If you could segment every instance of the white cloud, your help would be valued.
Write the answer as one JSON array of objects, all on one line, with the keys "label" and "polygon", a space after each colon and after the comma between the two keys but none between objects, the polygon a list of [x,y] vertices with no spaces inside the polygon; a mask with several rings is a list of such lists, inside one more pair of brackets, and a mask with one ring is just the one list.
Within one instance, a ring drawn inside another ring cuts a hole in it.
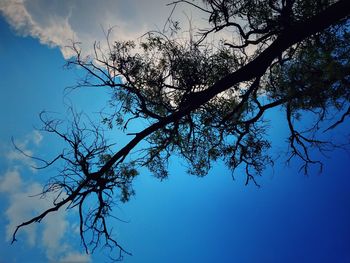
[{"label": "white cloud", "polygon": [[[30,2],[23,0],[2,0],[0,4],[0,10],[10,24],[19,34],[32,36],[39,39],[41,43],[51,46],[59,46],[64,57],[69,57],[71,54],[66,47],[69,43],[69,40],[74,40],[76,36],[69,23],[69,12],[63,16],[59,16],[45,11],[47,10],[41,10],[39,1],[31,1],[32,5],[39,4],[35,10],[29,8]],[[41,17],[47,17],[43,23],[38,22]]]},{"label": "white cloud", "polygon": [[[9,206],[5,213],[6,216],[9,221],[8,225],[6,227],[6,241],[12,241],[12,235],[17,225],[21,224],[25,220],[33,216],[34,213],[38,213],[38,209],[43,209],[46,205],[44,199],[40,200],[39,198],[30,198],[28,197],[39,193],[42,189],[39,184],[35,183],[28,186],[25,190],[21,188],[16,189],[8,195],[9,201]],[[22,229],[26,235],[27,241],[30,246],[34,246],[36,243],[36,235],[37,225],[33,224],[27,228]],[[13,171],[9,171],[8,174],[13,174]]]},{"label": "white cloud", "polygon": [[[66,46],[70,44],[71,40],[83,43],[83,50],[91,49],[94,42],[99,40],[103,44],[105,39],[103,31],[108,29],[114,26],[114,33],[111,39],[122,40],[136,39],[149,30],[162,29],[173,7],[166,5],[172,1],[166,0],[150,0],[146,1],[132,0],[125,1],[121,0],[105,0],[101,1],[89,0],[64,1],[58,0],[32,0],[28,1],[24,0],[0,0],[0,11],[11,25],[19,34],[31,36],[37,38],[44,44],[59,47],[64,57],[67,58],[74,54]],[[189,10],[189,6],[182,5],[177,8],[174,16],[178,17],[185,23],[184,27],[188,27],[187,19],[183,12],[185,10]],[[193,18],[193,24],[201,24],[203,20],[195,10],[187,11],[187,16]]]},{"label": "white cloud", "polygon": [[[45,195],[45,197],[39,195],[43,192],[43,187],[40,183],[26,180],[24,180],[21,171],[30,172],[30,170],[22,169],[25,166],[35,164],[32,159],[26,157],[21,153],[15,149],[5,146],[5,159],[8,169],[2,176],[0,173],[0,194],[8,200],[8,205],[4,215],[8,221],[6,227],[6,240],[10,242],[16,226],[52,207],[54,198],[54,193]],[[72,236],[72,233],[78,237],[69,224],[67,217],[67,210],[63,206],[60,210],[48,215],[42,220],[40,224],[33,223],[20,229],[17,238],[25,240],[28,245],[33,248],[38,247],[44,248],[49,262],[57,262],[62,257],[81,259],[79,262],[88,262],[89,257],[80,255],[79,253],[73,250],[71,246],[67,243],[66,235]],[[26,155],[32,155],[31,146],[38,146],[44,137],[37,131],[33,131],[20,140],[16,140],[16,144]],[[64,194],[60,196],[64,199]]]},{"label": "white cloud", "polygon": [[4,175],[4,176],[0,178],[0,192],[7,193],[13,193],[18,191],[18,189],[20,189],[22,185],[22,183],[19,172],[15,169],[16,170],[7,171]]},{"label": "white cloud", "polygon": [[[47,256],[50,261],[57,261],[57,256],[62,254],[68,250],[69,250],[69,245],[65,243],[61,243],[64,239],[65,234],[67,234],[67,230],[69,225],[69,223],[66,219],[67,212],[63,206],[61,209],[53,214],[49,214],[45,219],[44,228],[42,234],[42,243],[46,248],[46,252]],[[52,206],[52,202],[50,202],[50,206]]]},{"label": "white cloud", "polygon": [[[35,163],[31,158],[27,157],[28,156],[32,156],[33,154],[33,152],[29,150],[24,148],[19,145],[18,147],[21,147],[22,153],[15,149],[8,150],[6,154],[5,154],[7,159],[12,162],[18,162],[21,164],[23,164],[29,167],[35,167]],[[24,155],[24,154],[28,155],[26,156]]]},{"label": "white cloud", "polygon": [[37,171],[36,170],[32,168],[37,166],[35,161],[31,158],[28,156],[32,156],[34,155],[32,150],[28,149],[31,145],[38,146],[39,146],[42,140],[43,140],[43,136],[39,131],[35,130],[34,131],[28,134],[23,138],[25,139],[14,140],[15,145],[19,148],[17,150],[13,145],[10,147],[4,147],[3,151],[6,158],[9,162],[13,164],[14,163],[27,166],[27,167],[31,167],[33,172]]},{"label": "white cloud", "polygon": [[61,263],[86,263],[91,262],[90,257],[88,255],[84,254],[76,253],[77,252],[72,252],[70,253],[69,253],[58,262]]},{"label": "white cloud", "polygon": [[35,130],[32,133],[32,140],[34,144],[38,146],[41,142],[43,138],[43,136],[39,131]]},{"label": "white cloud", "polygon": [[[52,206],[53,195],[48,195],[44,198],[37,195],[42,192],[43,186],[36,182],[28,183],[23,180],[18,170],[10,170],[0,177],[0,193],[5,194],[9,203],[8,207],[5,212],[8,223],[6,226],[6,240],[10,242],[16,226],[46,210]],[[89,256],[82,255],[78,252],[72,250],[71,246],[65,241],[65,235],[71,232],[67,218],[67,210],[63,207],[62,209],[45,217],[40,224],[41,228],[36,224],[29,225],[20,229],[17,239],[26,238],[27,244],[32,247],[39,246],[45,249],[47,258],[51,262],[57,262],[62,255],[66,260],[65,262],[89,262]],[[68,261],[71,259],[78,259],[75,261]]]}]

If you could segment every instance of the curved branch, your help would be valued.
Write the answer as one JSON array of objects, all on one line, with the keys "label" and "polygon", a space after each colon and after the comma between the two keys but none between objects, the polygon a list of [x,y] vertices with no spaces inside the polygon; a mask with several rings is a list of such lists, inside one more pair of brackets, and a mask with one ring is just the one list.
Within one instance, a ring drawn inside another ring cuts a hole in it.
[{"label": "curved branch", "polygon": [[142,140],[154,132],[170,123],[180,119],[201,106],[220,93],[243,81],[247,81],[255,77],[263,75],[273,60],[279,57],[281,53],[296,43],[314,34],[323,30],[342,19],[350,15],[350,1],[346,0],[341,0],[324,11],[306,21],[284,30],[278,38],[255,59],[235,72],[230,74],[218,81],[212,86],[206,90],[197,92],[190,95],[180,109],[176,112],[153,124],[139,133],[125,146],[114,155],[95,175],[100,176],[110,169],[118,160],[125,158],[132,149]]}]

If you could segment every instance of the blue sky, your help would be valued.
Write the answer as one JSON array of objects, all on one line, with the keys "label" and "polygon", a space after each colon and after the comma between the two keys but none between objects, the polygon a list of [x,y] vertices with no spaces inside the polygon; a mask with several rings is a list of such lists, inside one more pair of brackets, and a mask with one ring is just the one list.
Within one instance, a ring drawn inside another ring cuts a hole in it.
[{"label": "blue sky", "polygon": [[[277,164],[274,170],[267,170],[259,182],[263,186],[257,189],[254,185],[244,186],[243,177],[237,172],[235,182],[222,164],[218,163],[207,177],[201,178],[187,175],[181,161],[174,158],[170,164],[170,179],[160,182],[145,171],[135,181],[136,196],[128,203],[117,206],[114,213],[129,223],[114,222],[113,226],[122,245],[134,255],[124,259],[126,263],[197,262],[207,263],[216,262],[257,263],[280,262],[350,262],[350,190],[349,154],[340,149],[331,153],[329,159],[325,159],[325,170],[320,176],[314,171],[307,177],[299,173],[296,164],[286,167],[283,163]],[[21,232],[16,243],[11,246],[8,239],[11,228],[18,221],[47,207],[48,201],[26,197],[37,192],[48,177],[54,173],[54,169],[36,173],[28,167],[30,161],[22,157],[11,148],[11,136],[28,152],[46,157],[54,156],[62,144],[53,138],[35,131],[34,127],[39,127],[38,114],[41,110],[55,111],[58,116],[64,116],[66,112],[65,105],[71,100],[78,109],[84,109],[97,118],[96,111],[105,105],[108,95],[106,90],[78,90],[65,97],[64,88],[74,84],[80,72],[64,69],[64,43],[56,40],[57,49],[48,47],[49,40],[58,39],[51,35],[52,30],[42,30],[44,25],[50,23],[44,18],[35,20],[43,7],[30,6],[25,10],[31,14],[37,30],[27,36],[23,36],[27,28],[17,29],[13,24],[11,29],[7,21],[11,21],[9,17],[0,19],[0,56],[1,88],[0,107],[0,201],[0,262],[105,262],[106,258],[102,252],[89,256],[83,255],[78,236],[75,232],[76,224],[74,213],[60,212],[35,227]],[[277,151],[284,148],[285,127],[279,112],[275,111],[269,115],[274,121],[271,132]],[[76,37],[86,36],[77,18],[74,23],[69,24]],[[349,125],[343,125],[333,136],[339,137],[349,129]],[[137,34],[131,25],[129,36]],[[64,14],[66,7],[55,8]],[[86,40],[97,36],[91,34]]]}]

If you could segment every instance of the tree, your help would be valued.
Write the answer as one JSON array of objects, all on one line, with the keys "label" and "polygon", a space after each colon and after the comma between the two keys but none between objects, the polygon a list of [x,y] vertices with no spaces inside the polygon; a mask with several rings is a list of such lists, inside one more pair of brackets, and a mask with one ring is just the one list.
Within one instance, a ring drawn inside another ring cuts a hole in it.
[{"label": "tree", "polygon": [[[78,45],[71,46],[77,55],[67,63],[71,66],[80,66],[87,74],[76,86],[110,87],[112,91],[111,107],[112,113],[103,116],[102,124],[83,123],[81,115],[73,112],[72,126],[66,131],[61,131],[61,122],[42,114],[43,130],[59,136],[68,146],[51,162],[37,158],[44,163],[42,169],[58,163],[62,168],[58,176],[50,179],[42,193],[54,192],[57,197],[52,207],[41,214],[17,226],[13,235],[13,243],[19,229],[30,224],[41,221],[48,214],[64,207],[79,209],[80,235],[87,254],[101,244],[120,251],[116,259],[121,259],[124,253],[129,254],[114,238],[108,227],[107,220],[117,199],[114,193],[118,192],[121,202],[126,202],[133,194],[132,181],[138,174],[138,168],[145,166],[158,178],[164,179],[168,176],[167,163],[172,154],[179,155],[189,163],[189,173],[205,177],[214,161],[222,159],[232,171],[241,166],[246,170],[246,185],[251,181],[258,186],[256,178],[272,160],[268,150],[271,146],[265,135],[268,128],[264,119],[267,110],[278,107],[284,110],[286,122],[289,128],[289,160],[297,156],[303,163],[301,167],[306,174],[311,164],[323,167],[320,161],[313,159],[311,152],[313,148],[322,152],[336,146],[332,142],[322,139],[322,134],[337,127],[350,115],[349,24],[350,2],[346,0],[317,0],[311,1],[291,0],[220,0],[186,1],[182,0],[171,3],[175,9],[178,4],[187,4],[202,11],[208,17],[208,26],[186,40],[179,37],[179,24],[170,17],[168,21],[169,32],[150,32],[144,35],[139,43],[117,41],[109,44],[109,49],[105,52],[96,43],[94,57],[83,57]],[[149,124],[139,132],[129,135],[134,137],[126,145],[118,150],[108,143],[103,133],[103,124],[112,129],[115,125],[126,133],[130,122],[138,120]],[[296,124],[300,116],[313,116],[310,126],[301,130]],[[223,33],[223,39],[212,42],[208,41],[210,35]],[[87,202],[91,207],[91,200],[95,201],[95,207],[86,209]],[[141,141],[146,141],[145,146],[138,148]],[[139,155],[129,155],[137,149]],[[227,37],[229,31],[232,42]]]}]

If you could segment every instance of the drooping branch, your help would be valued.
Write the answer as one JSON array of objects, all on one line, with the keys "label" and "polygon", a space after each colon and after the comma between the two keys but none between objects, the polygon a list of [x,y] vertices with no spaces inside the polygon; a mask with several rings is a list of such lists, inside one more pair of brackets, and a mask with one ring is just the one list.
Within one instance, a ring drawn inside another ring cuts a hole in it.
[{"label": "drooping branch", "polygon": [[[83,123],[81,114],[71,111],[73,118],[71,130],[67,132],[60,131],[60,121],[54,121],[46,118],[45,113],[40,114],[41,121],[43,122],[43,126],[42,130],[59,136],[67,146],[53,161],[47,162],[41,158],[25,155],[50,166],[56,162],[63,162],[63,166],[58,175],[50,180],[44,188],[40,195],[45,198],[48,194],[52,194],[56,195],[52,203],[52,206],[35,217],[22,223],[16,227],[12,239],[12,244],[17,240],[16,236],[20,228],[24,227],[33,223],[39,223],[49,214],[55,212],[60,209],[72,209],[78,206],[78,210],[80,221],[80,234],[83,245],[87,253],[93,252],[100,244],[110,248],[112,253],[114,248],[119,249],[119,255],[113,259],[121,260],[124,254],[132,255],[117,242],[106,224],[106,218],[109,217],[113,206],[116,203],[114,194],[116,189],[120,190],[119,195],[121,202],[127,201],[133,193],[131,182],[137,173],[132,164],[123,163],[116,167],[112,167],[101,176],[97,176],[94,170],[96,170],[110,158],[110,149],[113,145],[106,142],[101,128],[90,123],[88,127]],[[95,198],[98,200],[97,204],[91,203],[91,199]],[[24,152],[18,148],[24,155]]]},{"label": "drooping branch", "polygon": [[296,43],[314,34],[323,30],[342,19],[350,15],[350,2],[346,0],[342,0],[328,8],[328,9],[304,22],[287,29],[264,51],[255,59],[235,72],[221,79],[212,86],[205,90],[190,94],[178,111],[153,124],[141,132],[123,148],[119,151],[100,169],[99,173],[103,174],[107,170],[120,159],[125,157],[137,144],[156,130],[180,119],[201,106],[220,93],[234,86],[239,83],[250,80],[255,77],[263,75],[271,63],[284,51]]}]

